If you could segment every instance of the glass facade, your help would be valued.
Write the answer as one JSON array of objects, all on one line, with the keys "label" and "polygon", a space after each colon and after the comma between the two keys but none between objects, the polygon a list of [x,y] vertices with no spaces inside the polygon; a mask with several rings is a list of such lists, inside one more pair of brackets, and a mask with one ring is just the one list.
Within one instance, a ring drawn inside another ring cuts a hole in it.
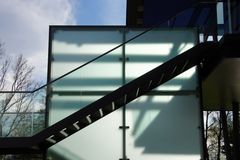
[{"label": "glass facade", "polygon": [[[96,60],[71,73],[51,86],[52,96],[50,97],[49,110],[49,125],[53,124],[65,117],[93,102],[99,98],[147,72],[195,45],[197,38],[196,30],[184,29],[175,30],[159,29],[153,30],[124,45],[102,57],[99,56],[138,34],[144,31],[144,28],[102,27],[87,27],[65,28],[57,27],[52,29],[51,46],[51,50],[50,54],[51,60],[51,64],[50,81],[77,67],[83,65],[94,58],[98,57]],[[48,156],[54,159],[77,159],[92,160],[103,159],[107,160],[120,159],[126,157],[132,160],[178,159],[200,159],[200,133],[199,126],[200,124],[198,99],[196,95],[197,80],[194,67],[190,69],[146,95],[141,97],[130,103],[125,107],[114,112],[68,138],[50,148]]]}]

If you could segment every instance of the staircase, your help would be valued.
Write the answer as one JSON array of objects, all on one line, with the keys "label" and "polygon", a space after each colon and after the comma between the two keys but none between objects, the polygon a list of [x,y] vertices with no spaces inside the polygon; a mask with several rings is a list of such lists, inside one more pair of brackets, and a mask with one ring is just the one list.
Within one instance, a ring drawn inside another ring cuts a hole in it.
[{"label": "staircase", "polygon": [[[50,126],[37,134],[31,137],[18,137],[0,138],[0,154],[34,153],[41,153],[45,152],[48,148],[65,139],[77,132],[107,115],[116,110],[122,106],[127,104],[134,100],[142,95],[144,95],[155,88],[168,81],[187,70],[194,66],[198,65],[202,68],[209,65],[217,59],[226,55],[229,47],[235,52],[236,51],[240,51],[238,46],[240,41],[239,35],[233,37],[229,36],[225,36],[225,40],[218,42],[209,42],[201,43],[181,54],[143,75],[112,92],[85,107],[51,126]],[[238,53],[231,56],[233,57],[237,57]]]}]

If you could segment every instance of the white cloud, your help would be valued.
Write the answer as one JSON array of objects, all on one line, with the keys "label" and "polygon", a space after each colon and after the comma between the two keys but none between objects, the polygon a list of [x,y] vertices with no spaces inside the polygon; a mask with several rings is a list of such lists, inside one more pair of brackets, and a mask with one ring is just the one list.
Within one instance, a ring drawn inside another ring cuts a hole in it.
[{"label": "white cloud", "polygon": [[35,66],[35,78],[46,78],[47,67],[48,41],[48,35],[49,25],[54,24],[75,24],[75,19],[73,13],[73,1],[67,0],[23,0],[7,0],[5,1],[1,1],[0,10],[0,41],[5,43],[6,51],[9,54],[23,54],[25,58],[27,58],[31,64]]}]

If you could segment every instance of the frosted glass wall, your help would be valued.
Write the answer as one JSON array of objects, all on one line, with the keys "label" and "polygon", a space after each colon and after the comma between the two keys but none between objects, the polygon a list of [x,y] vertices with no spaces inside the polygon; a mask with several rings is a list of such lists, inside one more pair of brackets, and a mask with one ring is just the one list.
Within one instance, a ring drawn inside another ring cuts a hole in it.
[{"label": "frosted glass wall", "polygon": [[196,96],[143,96],[132,103],[128,105],[127,110],[127,125],[130,126],[127,132],[127,152],[128,158],[135,160],[180,160],[178,159],[187,160],[196,160],[200,159],[200,142],[199,117],[198,102],[195,100]]},{"label": "frosted glass wall", "polygon": [[[49,117],[49,121],[50,125],[55,123],[63,118],[80,109],[100,98],[110,91],[114,90],[122,85],[122,65],[119,59],[121,57],[122,47],[84,67],[70,74],[52,85],[53,94],[51,98]],[[52,57],[51,68],[51,79],[54,79],[91,60],[106,52],[110,49],[119,45],[122,41],[122,34],[117,29],[111,30],[105,29],[103,28],[99,30],[95,29],[88,30],[85,28],[74,30],[56,30],[53,34],[51,59]],[[121,132],[119,132],[118,126],[121,125],[121,111],[117,111],[112,114],[102,119],[54,146],[50,149],[49,154],[52,159],[78,159],[83,160],[106,159],[117,159],[121,156],[122,148]],[[111,149],[111,154],[107,151]],[[103,145],[105,146],[103,152]]]},{"label": "frosted glass wall", "polygon": [[[104,53],[120,44],[122,41],[122,37],[121,33],[116,30],[111,31],[103,29],[99,31],[90,30],[90,31],[84,29],[75,31],[71,30],[68,31],[64,30],[59,30],[54,32],[52,44],[52,52],[51,79],[56,78],[76,68]],[[76,91],[95,90],[112,90],[117,88],[121,83],[121,77],[122,73],[121,69],[121,64],[119,58],[122,52],[122,48],[121,47],[113,51],[109,55],[105,56],[86,66],[72,73],[66,77],[54,84],[53,89],[58,90],[72,90]]]},{"label": "frosted glass wall", "polygon": [[[194,91],[197,86],[195,68],[193,67],[175,78],[155,89],[160,95],[143,96],[131,103],[127,105],[127,114],[126,118],[129,128],[127,131],[127,144],[126,149],[128,158],[132,160],[177,160],[181,159],[188,160],[193,160],[200,159],[200,147],[199,112],[198,101],[195,95],[175,95],[173,91]],[[195,32],[188,30],[165,30],[155,30],[148,33],[131,42],[126,45],[126,56],[128,60],[126,63],[126,79],[131,80],[141,75],[183,52],[194,46],[196,41]],[[126,35],[127,39],[139,33],[140,31],[130,29]],[[166,95],[165,95],[160,91],[164,91]]]},{"label": "frosted glass wall", "polygon": [[[157,88],[153,94],[141,97],[126,106],[126,115],[122,113],[122,108],[89,126],[51,148],[49,155],[54,159],[72,159],[95,160],[103,159],[110,160],[123,158],[123,150],[126,150],[126,156],[132,160],[153,160],[160,159],[173,160],[178,159],[191,160],[200,159],[200,149],[199,110],[198,100],[194,94],[197,84],[195,69],[194,67],[161,86]],[[175,30],[158,29],[151,31],[120,48],[72,73],[52,86],[53,94],[51,98],[49,123],[52,124],[103,96],[107,93],[121,86],[124,82],[128,82],[156,67],[177,55],[194,46],[196,39],[195,31],[191,30]],[[68,29],[57,28],[53,34],[52,45],[51,80],[102,54],[120,44],[126,39],[133,37],[144,30],[140,28],[136,29],[127,29],[119,27],[90,27],[88,28],[82,27]],[[123,115],[125,115],[126,125],[130,127],[126,131],[126,139],[123,139],[123,131],[118,127],[123,125]],[[191,93],[190,95],[183,94],[185,91]],[[183,91],[176,95],[174,91]],[[165,96],[162,91],[167,94]]]}]

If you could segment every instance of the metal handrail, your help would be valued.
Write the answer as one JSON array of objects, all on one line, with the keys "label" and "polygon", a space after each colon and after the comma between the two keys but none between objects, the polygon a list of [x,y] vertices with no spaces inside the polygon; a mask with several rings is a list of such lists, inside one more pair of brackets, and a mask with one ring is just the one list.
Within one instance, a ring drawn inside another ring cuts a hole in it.
[{"label": "metal handrail", "polygon": [[0,93],[33,93],[42,89],[47,86],[48,86],[53,83],[63,78],[68,75],[85,66],[89,64],[106,55],[117,49],[130,42],[137,38],[154,29],[157,26],[152,26],[154,27],[149,28],[146,30],[140,33],[126,41],[109,50],[102,54],[87,62],[66,73],[55,79],[45,84],[34,90],[30,91],[0,91]]}]

